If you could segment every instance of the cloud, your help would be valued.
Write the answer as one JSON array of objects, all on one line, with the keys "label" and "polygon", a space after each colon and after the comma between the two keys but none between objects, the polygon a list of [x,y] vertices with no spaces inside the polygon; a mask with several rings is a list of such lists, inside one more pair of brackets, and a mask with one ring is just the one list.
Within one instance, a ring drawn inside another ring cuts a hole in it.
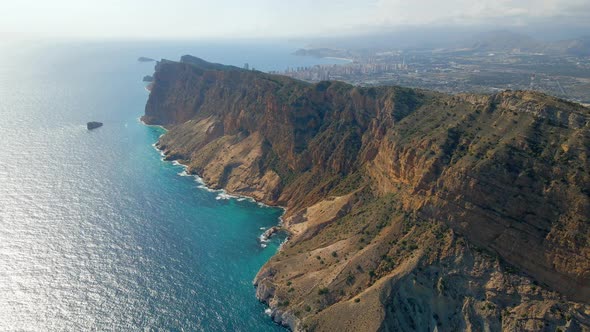
[{"label": "cloud", "polygon": [[383,24],[391,25],[434,24],[487,24],[522,25],[530,22],[554,18],[569,18],[573,19],[590,17],[590,1],[586,0],[460,0],[422,0],[417,1],[395,0],[377,0],[375,16]]}]

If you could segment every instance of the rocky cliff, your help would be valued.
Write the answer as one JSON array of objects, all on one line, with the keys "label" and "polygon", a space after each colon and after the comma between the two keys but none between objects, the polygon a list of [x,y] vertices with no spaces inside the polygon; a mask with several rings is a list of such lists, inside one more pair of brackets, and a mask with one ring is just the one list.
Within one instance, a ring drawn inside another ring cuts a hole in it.
[{"label": "rocky cliff", "polygon": [[336,331],[450,331],[454,330],[565,331],[590,330],[590,109],[534,92],[507,91],[491,96],[467,95],[450,96],[428,91],[395,87],[359,88],[340,82],[303,83],[289,78],[210,63],[185,55],[180,62],[164,61],[158,62],[143,121],[171,129],[157,142],[168,158],[186,162],[190,172],[199,174],[209,185],[287,208],[283,224],[292,233],[289,241],[261,270],[255,280],[258,297],[273,309],[273,319],[295,330]]}]

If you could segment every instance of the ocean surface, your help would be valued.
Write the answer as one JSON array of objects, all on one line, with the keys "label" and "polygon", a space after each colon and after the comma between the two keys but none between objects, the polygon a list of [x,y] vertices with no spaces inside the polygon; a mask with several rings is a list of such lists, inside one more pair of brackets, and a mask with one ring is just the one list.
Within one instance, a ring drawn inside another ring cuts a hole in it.
[{"label": "ocean surface", "polygon": [[[160,128],[144,126],[139,121],[148,95],[141,77],[153,72],[154,63],[138,63],[138,56],[177,60],[182,54],[192,54],[212,61],[241,66],[245,63],[260,70],[275,70],[336,61],[291,56],[297,45],[283,43],[209,42],[122,42],[103,43],[50,43],[0,48],[0,331],[26,330],[31,331],[135,330],[282,331],[264,312],[266,307],[256,300],[252,281],[259,268],[276,252],[284,237],[279,236],[264,244],[258,239],[265,229],[277,224],[282,211],[206,190],[194,177],[182,176],[183,167],[164,161],[152,145],[164,131]],[[102,121],[104,126],[93,131],[85,130],[87,121]]]}]

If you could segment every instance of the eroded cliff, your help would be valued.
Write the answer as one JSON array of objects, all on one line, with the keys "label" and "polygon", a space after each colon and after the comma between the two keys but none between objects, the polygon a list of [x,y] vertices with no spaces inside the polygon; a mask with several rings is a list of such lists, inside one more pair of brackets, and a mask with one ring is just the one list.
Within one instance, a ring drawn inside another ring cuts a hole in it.
[{"label": "eroded cliff", "polygon": [[186,55],[181,62],[159,61],[143,121],[171,129],[158,142],[168,158],[180,160],[212,186],[286,207],[285,226],[292,234],[287,244],[263,267],[256,278],[257,296],[271,306],[275,320],[296,330],[334,331],[489,330],[590,330],[590,110],[581,106],[533,92],[504,92],[491,96],[465,95],[454,96],[397,87],[359,88],[335,81],[309,84],[284,77],[213,64]]}]

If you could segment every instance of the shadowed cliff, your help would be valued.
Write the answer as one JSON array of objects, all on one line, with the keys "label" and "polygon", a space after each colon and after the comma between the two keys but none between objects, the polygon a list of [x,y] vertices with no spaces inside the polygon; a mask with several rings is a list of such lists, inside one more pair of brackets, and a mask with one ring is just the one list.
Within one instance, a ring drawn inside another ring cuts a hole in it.
[{"label": "shadowed cliff", "polygon": [[509,91],[490,96],[468,95],[449,96],[428,91],[395,87],[359,88],[340,82],[305,83],[288,78],[211,63],[185,55],[180,62],[164,61],[157,63],[153,86],[143,119],[147,123],[163,125],[170,129],[158,142],[168,159],[180,159],[211,186],[287,207],[284,224],[292,234],[288,243],[261,270],[255,281],[258,297],[272,307],[274,320],[300,330],[485,330],[588,330],[590,323],[590,111],[585,107],[533,92]]}]

